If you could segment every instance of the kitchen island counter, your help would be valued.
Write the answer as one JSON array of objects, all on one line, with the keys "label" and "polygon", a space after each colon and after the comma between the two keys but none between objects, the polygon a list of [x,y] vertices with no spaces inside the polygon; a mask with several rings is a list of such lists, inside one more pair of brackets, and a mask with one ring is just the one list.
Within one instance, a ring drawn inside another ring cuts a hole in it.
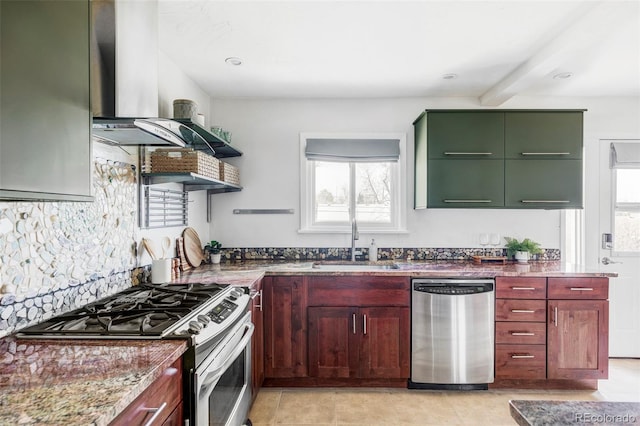
[{"label": "kitchen island counter", "polygon": [[176,360],[186,351],[185,341],[119,340],[42,340],[20,339],[11,336],[0,339],[0,425],[107,425],[148,387]]},{"label": "kitchen island counter", "polygon": [[570,425],[590,423],[605,425],[640,424],[640,403],[634,402],[579,401],[519,400],[510,400],[509,405],[510,413],[514,420],[521,426],[556,425]]}]

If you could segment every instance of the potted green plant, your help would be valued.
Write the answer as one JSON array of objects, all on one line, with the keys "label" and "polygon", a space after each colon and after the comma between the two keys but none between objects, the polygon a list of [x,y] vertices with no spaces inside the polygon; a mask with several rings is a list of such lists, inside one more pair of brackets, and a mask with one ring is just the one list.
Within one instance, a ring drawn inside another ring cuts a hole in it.
[{"label": "potted green plant", "polygon": [[220,251],[222,247],[222,245],[219,241],[212,240],[209,245],[209,251],[210,255],[211,263],[216,264],[220,263],[221,258],[221,254]]},{"label": "potted green plant", "polygon": [[505,237],[506,242],[507,256],[510,258],[515,257],[516,261],[523,263],[527,263],[531,255],[536,254],[540,254],[544,251],[540,248],[540,244],[528,238],[524,238],[521,242],[517,238]]}]

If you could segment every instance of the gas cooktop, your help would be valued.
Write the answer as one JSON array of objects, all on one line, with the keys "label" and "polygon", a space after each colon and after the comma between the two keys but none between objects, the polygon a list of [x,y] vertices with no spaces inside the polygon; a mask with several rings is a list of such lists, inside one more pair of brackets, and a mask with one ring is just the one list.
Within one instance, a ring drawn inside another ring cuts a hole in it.
[{"label": "gas cooktop", "polygon": [[17,337],[48,338],[161,338],[168,335],[192,317],[198,314],[198,310],[212,300],[223,299],[227,296],[233,298],[229,286],[217,284],[201,284],[172,284],[156,285],[144,284],[132,287],[62,315],[54,317],[36,325],[20,330]]}]

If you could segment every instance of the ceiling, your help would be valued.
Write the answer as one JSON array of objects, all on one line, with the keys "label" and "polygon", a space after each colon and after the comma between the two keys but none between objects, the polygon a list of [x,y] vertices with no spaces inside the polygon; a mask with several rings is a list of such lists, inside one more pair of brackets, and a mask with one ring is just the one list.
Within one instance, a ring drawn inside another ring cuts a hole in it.
[{"label": "ceiling", "polygon": [[[278,1],[159,0],[159,39],[161,50],[212,97],[283,98],[420,97],[478,97],[481,104],[496,107],[515,95],[538,96],[640,96],[640,0],[594,2],[538,0],[485,1],[435,0],[409,1],[327,1],[284,0]],[[235,66],[224,62],[229,57],[241,58],[243,64]],[[572,73],[570,78],[553,78],[561,73]],[[456,74],[458,78],[444,79],[445,74]]]}]

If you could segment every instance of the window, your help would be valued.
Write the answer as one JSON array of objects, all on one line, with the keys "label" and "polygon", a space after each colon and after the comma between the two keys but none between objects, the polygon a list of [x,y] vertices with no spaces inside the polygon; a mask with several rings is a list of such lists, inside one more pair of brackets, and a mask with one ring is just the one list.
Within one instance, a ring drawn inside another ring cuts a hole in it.
[{"label": "window", "polygon": [[404,135],[363,135],[335,136],[302,134],[301,139],[301,232],[351,232],[351,222],[354,217],[361,232],[404,232],[404,213],[405,188],[401,178],[404,168],[404,153],[405,139]]},{"label": "window", "polygon": [[615,200],[613,207],[613,218],[614,252],[621,253],[640,253],[640,193],[638,189],[640,185],[640,143],[620,142],[611,144],[611,166],[613,170],[613,200]]}]

